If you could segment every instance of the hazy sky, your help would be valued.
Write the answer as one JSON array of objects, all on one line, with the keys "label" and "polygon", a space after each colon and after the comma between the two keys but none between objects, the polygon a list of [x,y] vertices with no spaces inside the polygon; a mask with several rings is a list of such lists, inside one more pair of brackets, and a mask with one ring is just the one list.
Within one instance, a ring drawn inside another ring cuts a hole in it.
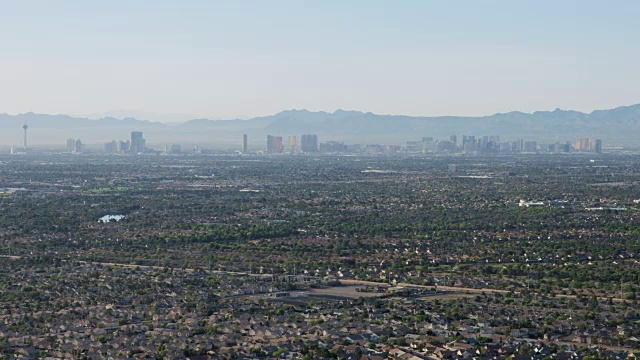
[{"label": "hazy sky", "polygon": [[417,115],[480,115],[513,110],[551,110],[557,107],[584,111],[640,103],[640,1],[539,0],[397,1],[352,0],[284,1],[133,1],[58,1],[0,0],[0,113],[40,112],[45,113],[98,114],[119,110],[161,114],[220,117],[243,117],[266,115],[290,108],[332,111],[339,108],[385,113]]}]

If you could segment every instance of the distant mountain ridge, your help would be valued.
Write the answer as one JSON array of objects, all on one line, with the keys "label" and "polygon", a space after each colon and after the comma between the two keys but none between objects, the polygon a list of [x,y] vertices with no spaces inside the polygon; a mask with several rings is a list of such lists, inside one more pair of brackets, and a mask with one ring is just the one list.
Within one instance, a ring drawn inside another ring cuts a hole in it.
[{"label": "distant mountain ridge", "polygon": [[26,121],[29,126],[30,144],[63,144],[67,138],[80,138],[87,144],[97,144],[116,139],[127,139],[132,130],[144,131],[148,144],[178,143],[225,147],[240,145],[242,133],[247,133],[254,148],[264,147],[264,137],[269,134],[286,136],[310,133],[319,134],[321,142],[331,140],[344,141],[348,143],[381,143],[398,144],[428,136],[444,139],[452,135],[499,135],[505,140],[523,138],[543,142],[574,141],[576,137],[594,136],[601,138],[608,144],[633,145],[640,144],[640,104],[586,113],[570,110],[539,111],[528,113],[516,111],[476,117],[451,116],[419,117],[400,115],[382,115],[359,111],[337,110],[333,112],[300,110],[286,110],[273,115],[243,120],[222,120],[194,119],[178,125],[128,118],[119,119],[109,117],[98,119],[79,118],[66,115],[53,115],[29,113],[16,115],[0,114],[0,144],[7,145],[20,144],[22,132],[21,126]]}]

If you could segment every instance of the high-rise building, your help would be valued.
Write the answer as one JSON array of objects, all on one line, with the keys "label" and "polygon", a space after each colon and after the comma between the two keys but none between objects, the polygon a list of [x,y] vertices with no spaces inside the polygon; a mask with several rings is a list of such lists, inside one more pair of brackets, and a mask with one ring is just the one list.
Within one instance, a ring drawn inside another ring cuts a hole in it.
[{"label": "high-rise building", "polygon": [[450,138],[450,142],[452,142],[456,147],[457,145],[457,135],[451,135]]},{"label": "high-rise building", "polygon": [[267,153],[273,153],[275,148],[275,136],[269,135],[267,135]]},{"label": "high-rise building", "polygon": [[67,152],[74,152],[75,144],[75,139],[69,138],[71,139],[67,139],[66,146]]},{"label": "high-rise building", "polygon": [[290,153],[294,153],[298,151],[297,138],[298,137],[294,135],[288,137],[288,150]]},{"label": "high-rise building", "polygon": [[435,151],[439,152],[443,152],[454,153],[456,150],[456,146],[453,142],[449,141],[437,141],[435,145]]},{"label": "high-rise building", "polygon": [[114,140],[110,142],[104,144],[104,152],[108,154],[114,154],[119,153],[119,142],[118,142]]},{"label": "high-rise building", "polygon": [[131,137],[130,152],[135,153],[142,153],[144,152],[146,147],[145,140],[143,137],[143,133],[140,131],[135,131],[131,132]]},{"label": "high-rise building", "polygon": [[601,153],[602,149],[602,139],[597,139],[593,137],[590,138],[586,137],[582,138],[577,138],[574,146],[576,150],[581,151],[593,151],[597,153]]},{"label": "high-rise building", "polygon": [[576,150],[580,151],[585,150],[588,148],[588,138],[577,138],[574,146]]},{"label": "high-rise building", "polygon": [[465,152],[473,152],[477,150],[476,138],[472,135],[463,135],[462,142],[462,150]]},{"label": "high-rise building", "polygon": [[243,134],[243,148],[242,152],[245,154],[249,153],[248,152],[248,134]]},{"label": "high-rise building", "polygon": [[82,153],[83,151],[83,145],[80,139],[76,139],[74,143],[73,153]]},{"label": "high-rise building", "polygon": [[536,141],[528,141],[524,142],[524,151],[527,152],[537,152],[538,148],[537,143]]},{"label": "high-rise building", "polygon": [[267,152],[270,153],[281,153],[283,150],[283,145],[282,136],[276,136],[268,135],[267,138]]},{"label": "high-rise building", "polygon": [[304,152],[317,152],[318,150],[318,136],[313,134],[308,134],[306,135],[302,135],[301,144],[301,150]]},{"label": "high-rise building", "polygon": [[464,152],[473,152],[477,150],[476,138],[472,135],[468,136],[467,135],[463,135],[462,148]]},{"label": "high-rise building", "polygon": [[600,139],[595,139],[594,150],[596,153],[601,154],[602,152],[602,140]]},{"label": "high-rise building", "polygon": [[120,139],[119,144],[117,151],[119,153],[125,153],[130,151],[131,149],[131,142],[128,140],[125,141],[121,140]]}]

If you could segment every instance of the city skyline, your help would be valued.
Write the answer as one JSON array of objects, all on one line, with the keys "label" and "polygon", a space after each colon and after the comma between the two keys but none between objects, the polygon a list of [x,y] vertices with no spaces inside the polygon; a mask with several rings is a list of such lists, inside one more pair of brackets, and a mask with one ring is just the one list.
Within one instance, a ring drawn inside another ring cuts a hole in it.
[{"label": "city skyline", "polygon": [[[321,143],[317,134],[304,134],[300,136],[301,142],[299,146],[297,141],[298,135],[266,135],[266,146],[249,146],[248,134],[242,134],[241,149],[227,149],[226,153],[255,154],[267,154],[328,153],[394,153],[398,152],[412,154],[418,153],[443,154],[472,153],[512,153],[516,152],[533,153],[555,153],[588,152],[599,154],[603,153],[603,140],[595,137],[577,137],[574,142],[569,141],[546,143],[535,140],[513,139],[501,140],[499,135],[462,135],[459,143],[455,134],[443,139],[424,137],[420,140],[407,142],[401,145],[393,144],[346,144],[340,141],[329,139]],[[103,154],[157,154],[161,152],[165,154],[201,154],[212,153],[211,149],[194,145],[193,151],[183,151],[183,144],[179,143],[162,144],[162,151],[156,148],[146,146],[146,141],[141,131],[131,131],[131,140],[123,141],[112,140],[103,144]],[[66,142],[66,153],[81,154],[87,149],[80,139],[69,138]],[[285,147],[284,138],[289,139]]]},{"label": "city skyline", "polygon": [[640,161],[640,46],[640,2],[581,0],[439,0],[286,0],[94,1],[0,0],[0,274],[0,359],[351,359],[355,360],[634,359],[640,356],[640,196],[638,190]]},{"label": "city skyline", "polygon": [[639,123],[640,104],[597,111],[587,114],[571,110],[538,111],[531,113],[513,112],[477,117],[424,117],[392,116],[353,111],[338,110],[333,112],[312,112],[305,110],[287,110],[274,115],[238,121],[221,121],[198,119],[180,124],[165,124],[128,118],[124,119],[109,118],[94,120],[58,115],[28,113],[14,116],[0,113],[0,128],[6,129],[0,132],[0,146],[17,145],[24,134],[23,128],[18,124],[29,123],[30,144],[41,145],[54,145],[71,137],[85,139],[87,143],[102,143],[122,136],[133,128],[152,134],[156,144],[179,141],[203,145],[228,145],[234,142],[230,139],[242,134],[256,138],[265,136],[273,130],[302,134],[310,131],[339,141],[397,143],[411,140],[416,133],[428,136],[447,136],[451,134],[498,133],[508,136],[540,139],[552,142],[569,138],[585,136],[607,138],[609,144],[637,146],[637,139],[631,135]]}]

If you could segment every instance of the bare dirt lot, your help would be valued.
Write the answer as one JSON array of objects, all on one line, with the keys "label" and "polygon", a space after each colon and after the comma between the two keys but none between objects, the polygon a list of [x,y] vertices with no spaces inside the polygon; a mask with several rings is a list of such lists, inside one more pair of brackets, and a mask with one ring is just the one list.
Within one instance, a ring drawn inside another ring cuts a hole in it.
[{"label": "bare dirt lot", "polygon": [[327,288],[317,289],[310,289],[307,293],[314,294],[351,298],[368,297],[375,297],[383,295],[385,293],[367,292],[360,292],[355,290],[359,288],[364,288],[364,286],[348,285],[340,286]]}]

